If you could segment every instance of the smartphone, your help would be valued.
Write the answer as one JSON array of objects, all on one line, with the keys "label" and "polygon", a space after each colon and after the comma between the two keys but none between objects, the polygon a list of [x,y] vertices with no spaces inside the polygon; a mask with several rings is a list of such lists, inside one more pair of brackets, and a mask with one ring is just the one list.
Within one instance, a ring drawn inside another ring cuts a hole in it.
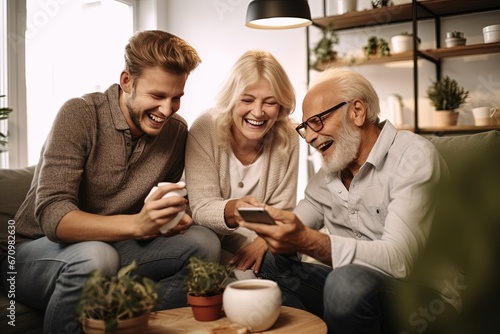
[{"label": "smartphone", "polygon": [[262,223],[272,225],[276,224],[274,220],[264,208],[258,207],[249,207],[247,208],[238,208],[238,211],[245,221],[255,223]]}]

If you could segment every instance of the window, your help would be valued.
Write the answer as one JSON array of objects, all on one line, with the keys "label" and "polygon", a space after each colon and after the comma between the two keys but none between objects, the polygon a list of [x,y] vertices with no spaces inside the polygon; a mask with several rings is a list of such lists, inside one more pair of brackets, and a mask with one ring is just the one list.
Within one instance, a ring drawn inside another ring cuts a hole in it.
[{"label": "window", "polygon": [[104,91],[113,83],[117,83],[123,67],[123,48],[134,31],[134,1],[100,0],[27,0],[26,35],[26,70],[28,149],[28,165],[37,164],[41,148],[49,132],[56,114],[63,103],[71,98],[95,91]]}]

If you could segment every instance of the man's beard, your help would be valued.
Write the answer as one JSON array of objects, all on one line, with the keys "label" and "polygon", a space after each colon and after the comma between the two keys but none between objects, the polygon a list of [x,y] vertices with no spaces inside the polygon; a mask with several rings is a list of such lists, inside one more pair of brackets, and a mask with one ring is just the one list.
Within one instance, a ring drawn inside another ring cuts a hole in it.
[{"label": "man's beard", "polygon": [[357,156],[361,140],[361,130],[355,128],[350,125],[347,117],[344,117],[341,124],[341,128],[337,132],[336,139],[333,144],[335,145],[333,154],[327,156],[323,156],[322,168],[328,173],[336,173],[346,168]]}]

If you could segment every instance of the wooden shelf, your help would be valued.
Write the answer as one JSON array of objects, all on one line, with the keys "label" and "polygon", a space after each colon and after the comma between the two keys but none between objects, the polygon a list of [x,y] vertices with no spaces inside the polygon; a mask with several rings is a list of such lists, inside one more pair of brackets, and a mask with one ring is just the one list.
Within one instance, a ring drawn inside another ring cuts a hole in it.
[{"label": "wooden shelf", "polygon": [[[500,42],[495,43],[486,43],[446,48],[422,50],[419,50],[419,53],[436,60],[444,58],[467,56],[487,54],[496,53],[500,53]],[[336,66],[350,66],[373,65],[396,62],[403,61],[409,61],[413,60],[413,51],[409,51],[382,57],[373,57],[370,59],[352,59],[350,60],[340,59],[334,62],[323,63],[314,67],[317,71],[322,71],[329,67]]]},{"label": "wooden shelf", "polygon": [[421,127],[415,132],[425,134],[449,134],[470,133],[475,133],[488,131],[493,130],[500,130],[500,125],[477,126],[473,125],[455,125],[457,126],[439,127],[432,127],[434,126],[426,127]]},{"label": "wooden shelf", "polygon": [[[322,29],[331,25],[332,29],[336,31],[381,26],[399,23],[411,23],[414,30],[418,21],[429,20],[435,20],[434,28],[437,39],[441,34],[440,18],[444,17],[464,15],[500,10],[500,0],[423,0],[399,5],[366,10],[313,19],[313,25]],[[347,59],[338,59],[333,62],[323,63],[313,67],[317,70],[321,71],[329,67],[340,66],[347,66],[376,65],[406,61],[411,63],[411,67],[415,66],[414,61],[424,59],[435,64],[437,78],[441,75],[442,60],[446,58],[459,57],[500,53],[500,42],[494,43],[485,43],[445,48],[430,49],[405,52],[383,57],[373,57],[369,59],[355,58]],[[403,129],[422,134],[432,134],[437,135],[475,133],[493,130],[500,130],[500,124],[487,126],[461,125],[445,127],[423,126],[407,126]],[[414,122],[418,125],[418,93],[415,88],[414,93],[415,113]],[[413,74],[414,87],[418,87],[418,72]]]},{"label": "wooden shelf", "polygon": [[[313,19],[313,24],[322,28],[326,27],[331,23],[334,30],[341,30],[399,23],[408,22],[412,21],[412,3],[405,4],[353,12],[348,12],[344,14],[318,18]],[[493,10],[500,10],[500,1],[496,0],[427,0],[418,2],[421,4],[417,7],[417,20],[432,19],[436,16],[447,16],[464,14],[468,14]]]},{"label": "wooden shelf", "polygon": [[500,41],[495,43],[484,43],[471,45],[459,46],[447,48],[442,48],[422,51],[422,53],[426,54],[431,57],[437,59],[453,57],[466,56],[495,53],[500,53]]}]

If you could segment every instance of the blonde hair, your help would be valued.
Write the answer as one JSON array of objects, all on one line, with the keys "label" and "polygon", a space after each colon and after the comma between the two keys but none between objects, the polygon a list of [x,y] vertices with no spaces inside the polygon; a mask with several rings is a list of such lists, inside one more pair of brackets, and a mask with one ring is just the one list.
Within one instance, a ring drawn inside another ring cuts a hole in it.
[{"label": "blonde hair", "polygon": [[334,94],[345,101],[351,101],[355,99],[360,99],[365,102],[367,110],[367,118],[371,123],[375,124],[379,123],[380,108],[378,95],[370,82],[362,75],[352,70],[346,68],[338,67],[336,68],[330,68],[325,70],[312,82],[311,87],[321,82],[328,81],[331,85],[332,89],[331,94]]},{"label": "blonde hair", "polygon": [[288,76],[279,62],[268,52],[260,50],[251,50],[244,53],[236,62],[233,66],[229,76],[224,83],[221,90],[218,95],[215,108],[218,113],[216,123],[219,130],[218,133],[219,144],[227,147],[231,141],[232,112],[233,108],[241,97],[247,87],[263,79],[267,80],[271,86],[272,93],[280,106],[279,114],[275,124],[264,137],[264,141],[265,145],[273,145],[273,150],[283,153],[288,149],[289,144],[287,127],[292,127],[290,119],[290,115],[295,108],[295,92]]},{"label": "blonde hair", "polygon": [[178,74],[188,74],[198,66],[201,60],[195,49],[182,39],[176,36],[166,32],[158,30],[147,30],[135,34],[130,38],[128,43],[125,48],[125,69],[134,77],[140,77],[145,69],[155,67],[159,67],[168,72]]}]

